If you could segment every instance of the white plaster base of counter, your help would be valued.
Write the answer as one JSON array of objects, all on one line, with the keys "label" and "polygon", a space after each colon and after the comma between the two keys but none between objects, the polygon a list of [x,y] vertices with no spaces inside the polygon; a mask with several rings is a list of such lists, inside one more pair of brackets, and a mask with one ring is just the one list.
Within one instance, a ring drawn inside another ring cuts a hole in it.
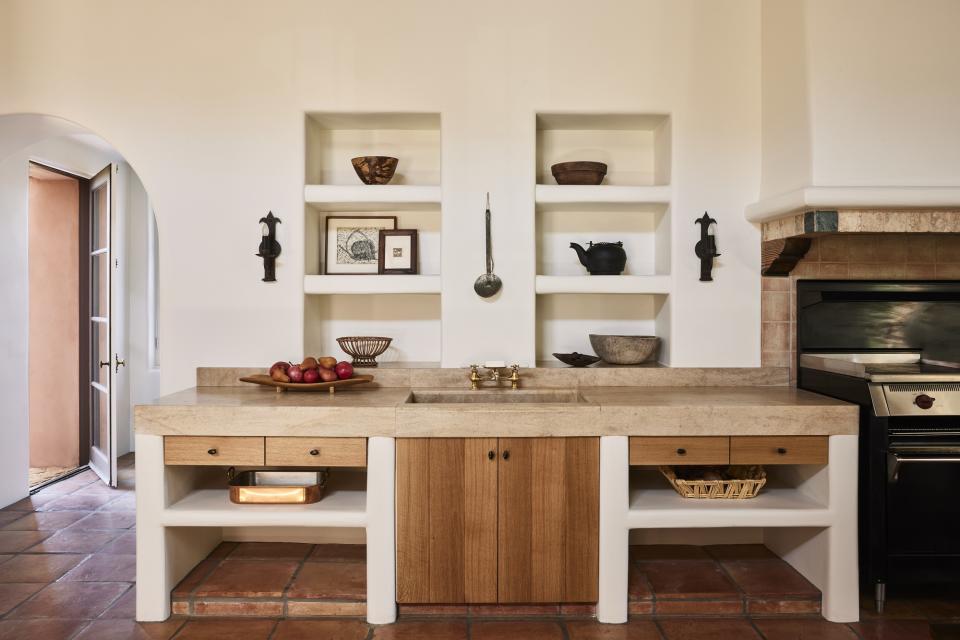
[{"label": "white plaster base of counter", "polygon": [[598,621],[606,623],[624,623],[628,616],[629,529],[654,529],[740,527],[762,528],[764,543],[793,566],[821,591],[823,617],[834,622],[854,622],[859,618],[859,591],[857,553],[857,495],[858,437],[854,435],[829,437],[829,464],[823,469],[798,473],[797,486],[792,489],[770,490],[751,501],[687,501],[671,495],[670,490],[644,492],[630,487],[629,440],[626,436],[606,436],[601,438],[600,459],[601,470],[599,596],[597,606]]},{"label": "white plaster base of counter", "polygon": [[[367,547],[367,620],[375,624],[392,623],[396,618],[395,575],[394,491],[395,481],[395,446],[393,438],[373,437],[368,440],[368,467],[364,513],[358,514],[353,509],[323,511],[307,505],[290,505],[278,511],[273,505],[259,511],[229,504],[224,496],[208,501],[214,509],[168,509],[196,489],[207,470],[191,467],[166,467],[163,463],[163,436],[138,434],[136,439],[137,455],[136,473],[137,529],[137,589],[136,620],[141,621],[164,621],[170,616],[171,590],[223,540],[223,526],[288,527],[301,517],[318,527],[365,527]],[[237,521],[237,511],[243,511],[243,522]]]}]

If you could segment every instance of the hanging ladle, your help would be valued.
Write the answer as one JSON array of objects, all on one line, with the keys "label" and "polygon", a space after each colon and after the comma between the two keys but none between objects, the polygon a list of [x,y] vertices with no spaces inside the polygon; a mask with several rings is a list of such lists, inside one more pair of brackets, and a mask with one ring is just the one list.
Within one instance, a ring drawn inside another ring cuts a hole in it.
[{"label": "hanging ladle", "polygon": [[486,298],[494,296],[502,288],[502,282],[500,278],[493,273],[494,263],[493,263],[491,243],[491,216],[489,198],[489,193],[486,193],[486,200],[485,223],[486,229],[486,272],[477,278],[474,285],[475,292],[481,297]]}]

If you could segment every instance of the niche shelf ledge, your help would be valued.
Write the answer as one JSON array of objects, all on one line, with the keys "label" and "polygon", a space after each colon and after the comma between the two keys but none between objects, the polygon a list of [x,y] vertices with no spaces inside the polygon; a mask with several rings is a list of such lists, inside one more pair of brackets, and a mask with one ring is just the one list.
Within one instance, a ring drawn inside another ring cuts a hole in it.
[{"label": "niche shelf ledge", "polygon": [[536,275],[535,288],[537,294],[552,294],[569,293],[588,294],[592,293],[603,294],[669,294],[672,289],[672,280],[670,276],[662,275],[646,275],[642,276],[632,275],[608,276],[562,276]]},{"label": "niche shelf ledge", "polygon": [[304,186],[304,201],[314,208],[323,211],[363,211],[393,209],[439,209],[441,198],[441,188],[437,186],[402,185],[322,185],[313,184]]},{"label": "niche shelf ledge", "polygon": [[578,204],[582,205],[603,204],[670,204],[672,190],[669,185],[649,186],[591,185],[559,185],[537,184],[535,190],[536,204]]},{"label": "niche shelf ledge", "polygon": [[313,294],[439,294],[441,290],[441,276],[437,275],[306,275],[304,279],[304,293],[308,295]]}]

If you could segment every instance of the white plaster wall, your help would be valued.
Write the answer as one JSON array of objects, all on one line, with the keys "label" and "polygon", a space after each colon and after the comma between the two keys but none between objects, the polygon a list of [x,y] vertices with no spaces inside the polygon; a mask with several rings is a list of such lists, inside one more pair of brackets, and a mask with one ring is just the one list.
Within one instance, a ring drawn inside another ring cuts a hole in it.
[{"label": "white plaster wall", "polygon": [[956,29],[960,21],[960,4],[954,0],[843,0],[774,0],[763,3],[763,197],[768,197],[802,186],[957,186],[960,182],[960,84],[957,70],[960,66],[960,48],[956,43]]},{"label": "white plaster wall", "polygon": [[[398,110],[442,113],[443,247],[442,351],[447,367],[490,358],[533,361],[535,352],[534,235],[535,112],[572,110],[672,113],[674,120],[674,232],[673,363],[677,365],[756,365],[759,361],[758,233],[742,216],[744,205],[756,199],[759,182],[759,1],[751,0],[724,3],[666,0],[592,3],[588,9],[575,1],[477,2],[431,0],[370,6],[329,1],[236,1],[142,3],[96,0],[83,4],[10,0],[0,10],[12,33],[1,68],[0,112],[54,113],[84,124],[113,144],[138,170],[160,215],[164,392],[192,385],[196,365],[257,365],[302,350],[304,111]],[[493,302],[476,298],[471,285],[483,266],[481,200],[488,189],[493,199],[496,264],[506,286]],[[700,284],[693,246],[699,230],[692,220],[706,210],[719,220],[720,266],[714,284]],[[257,219],[271,209],[283,219],[277,284],[261,283],[262,267],[253,256],[258,239]]]}]

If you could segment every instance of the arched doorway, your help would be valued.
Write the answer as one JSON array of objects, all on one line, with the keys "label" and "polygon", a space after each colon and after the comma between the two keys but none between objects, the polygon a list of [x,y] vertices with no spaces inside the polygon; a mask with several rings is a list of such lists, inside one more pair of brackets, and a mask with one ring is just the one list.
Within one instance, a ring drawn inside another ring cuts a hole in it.
[{"label": "arched doorway", "polygon": [[0,260],[0,298],[7,302],[0,326],[0,416],[5,427],[0,433],[0,506],[24,497],[33,484],[34,488],[53,477],[90,465],[109,485],[117,482],[116,458],[133,451],[132,404],[153,398],[159,391],[159,341],[156,331],[156,230],[150,200],[138,175],[115,148],[91,131],[61,118],[32,114],[0,116],[0,231],[8,242]]}]

